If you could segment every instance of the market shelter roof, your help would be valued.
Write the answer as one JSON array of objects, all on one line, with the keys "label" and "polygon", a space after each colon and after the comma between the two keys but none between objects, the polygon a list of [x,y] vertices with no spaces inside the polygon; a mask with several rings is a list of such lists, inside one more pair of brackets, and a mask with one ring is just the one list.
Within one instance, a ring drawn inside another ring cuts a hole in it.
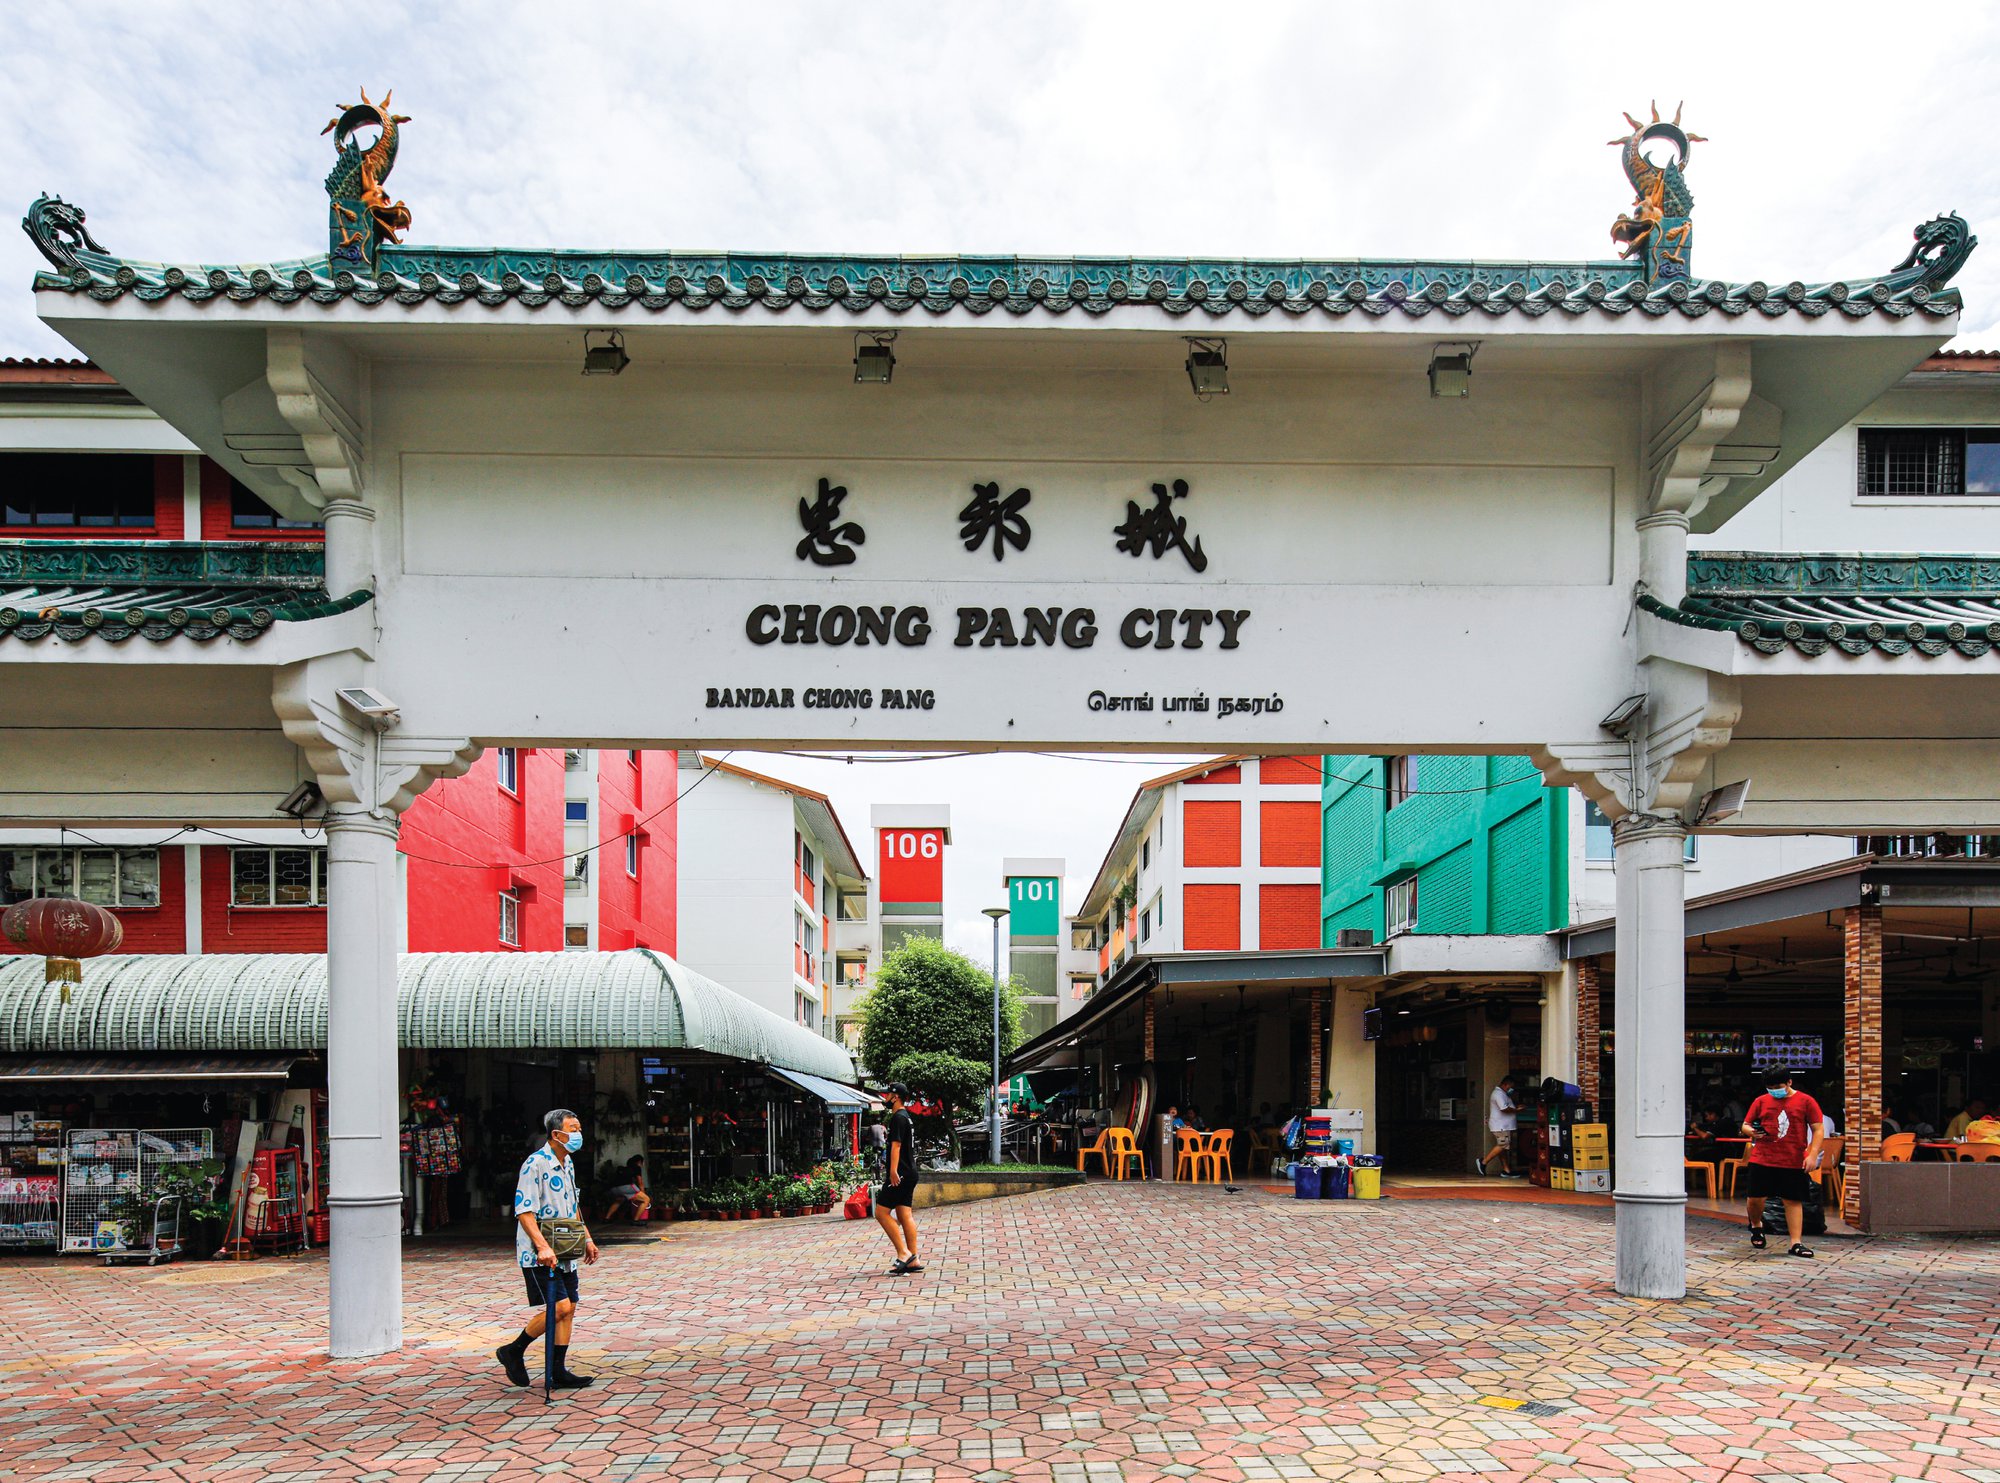
[{"label": "market shelter roof", "polygon": [[[849,1054],[838,1045],[776,1015],[662,954],[640,949],[617,953],[525,952],[403,954],[399,961],[398,1040],[404,1047],[430,1049],[500,1048],[690,1050],[755,1062],[846,1084],[855,1075]],[[327,1043],[327,970],[323,954],[211,954],[188,956],[116,956],[91,960],[68,1006],[46,985],[40,957],[0,956],[0,1054],[321,1050]]]}]

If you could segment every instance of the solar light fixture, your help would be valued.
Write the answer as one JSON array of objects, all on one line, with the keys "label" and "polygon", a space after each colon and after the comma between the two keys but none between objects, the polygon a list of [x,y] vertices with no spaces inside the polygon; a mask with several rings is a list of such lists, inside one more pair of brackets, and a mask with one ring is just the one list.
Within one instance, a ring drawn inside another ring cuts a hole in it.
[{"label": "solar light fixture", "polygon": [[1741,813],[1746,803],[1750,780],[1748,778],[1708,791],[1699,800],[1692,823],[1696,828],[1720,823]]},{"label": "solar light fixture", "polygon": [[1477,342],[1456,344],[1444,343],[1436,346],[1428,368],[1430,396],[1435,399],[1449,398],[1460,399],[1468,397],[1472,359],[1478,347]]},{"label": "solar light fixture", "polygon": [[1621,739],[1628,739],[1642,715],[1647,697],[1643,693],[1629,696],[1618,704],[1599,724],[1601,729]]},{"label": "solar light fixture", "polygon": [[1185,366],[1193,390],[1198,399],[1205,401],[1216,395],[1225,395],[1229,393],[1226,340],[1183,337],[1189,348]]},{"label": "solar light fixture", "polygon": [[367,687],[356,686],[338,689],[336,694],[341,703],[361,717],[377,730],[387,730],[396,723],[400,716],[400,707],[380,692]]},{"label": "solar light fixture", "polygon": [[585,332],[585,348],[582,375],[619,375],[631,361],[624,348],[621,334],[614,330],[590,330]]},{"label": "solar light fixture", "polygon": [[891,347],[897,332],[864,331],[856,334],[854,356],[854,380],[856,384],[889,384],[892,378],[895,360]]},{"label": "solar light fixture", "polygon": [[318,811],[325,801],[322,791],[314,780],[306,780],[295,786],[277,806],[278,811],[291,817],[302,820]]}]

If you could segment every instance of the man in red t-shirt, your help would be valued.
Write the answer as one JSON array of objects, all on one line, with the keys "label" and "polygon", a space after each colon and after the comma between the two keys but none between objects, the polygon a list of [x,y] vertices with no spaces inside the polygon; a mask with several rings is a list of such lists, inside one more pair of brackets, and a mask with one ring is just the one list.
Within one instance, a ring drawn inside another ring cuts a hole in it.
[{"label": "man in red t-shirt", "polygon": [[1762,1211],[1766,1197],[1778,1197],[1783,1203],[1792,1256],[1810,1258],[1814,1251],[1802,1244],[1804,1204],[1811,1182],[1807,1171],[1817,1168],[1824,1139],[1824,1112],[1813,1097],[1792,1087],[1790,1071],[1775,1068],[1766,1075],[1766,1092],[1755,1099],[1747,1111],[1742,1131],[1751,1140],[1747,1149],[1748,1219],[1752,1247],[1765,1248]]}]

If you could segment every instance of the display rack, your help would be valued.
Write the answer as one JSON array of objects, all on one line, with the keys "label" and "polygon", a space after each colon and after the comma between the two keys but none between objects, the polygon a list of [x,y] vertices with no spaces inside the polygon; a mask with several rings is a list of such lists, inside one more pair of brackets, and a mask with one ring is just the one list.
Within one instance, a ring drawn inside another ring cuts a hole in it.
[{"label": "display rack", "polygon": [[72,1129],[68,1135],[61,1219],[61,1249],[65,1252],[117,1250],[124,1246],[121,1224],[109,1214],[119,1196],[153,1188],[163,1170],[174,1165],[198,1164],[213,1157],[213,1132],[207,1128],[147,1130],[127,1129]]},{"label": "display rack", "polygon": [[0,1177],[0,1248],[46,1246],[53,1247],[58,1244],[61,1202],[60,1181],[56,1176]]}]

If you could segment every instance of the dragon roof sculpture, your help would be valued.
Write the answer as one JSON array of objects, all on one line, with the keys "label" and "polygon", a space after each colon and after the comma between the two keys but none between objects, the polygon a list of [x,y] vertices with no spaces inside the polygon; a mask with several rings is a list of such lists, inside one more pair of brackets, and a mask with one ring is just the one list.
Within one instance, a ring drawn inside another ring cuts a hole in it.
[{"label": "dragon roof sculpture", "polygon": [[[332,133],[338,157],[324,184],[329,197],[329,260],[334,263],[375,272],[380,245],[398,243],[412,221],[405,202],[390,199],[383,185],[394,166],[399,144],[399,125],[410,118],[391,112],[392,90],[377,105],[368,100],[363,88],[360,103],[345,105],[321,133]],[[372,126],[380,133],[365,150],[356,140],[357,131]]]},{"label": "dragon roof sculpture", "polygon": [[[1621,148],[1621,163],[1635,191],[1634,211],[1618,217],[1611,228],[1612,239],[1620,244],[1620,259],[1640,256],[1648,282],[1690,279],[1692,196],[1682,175],[1694,142],[1707,142],[1704,136],[1690,134],[1680,127],[1681,105],[1671,122],[1662,121],[1653,103],[1650,122],[1643,124],[1628,112],[1629,134],[1607,142]],[[1666,145],[1672,153],[1660,163],[1649,157],[1649,146]]]}]

